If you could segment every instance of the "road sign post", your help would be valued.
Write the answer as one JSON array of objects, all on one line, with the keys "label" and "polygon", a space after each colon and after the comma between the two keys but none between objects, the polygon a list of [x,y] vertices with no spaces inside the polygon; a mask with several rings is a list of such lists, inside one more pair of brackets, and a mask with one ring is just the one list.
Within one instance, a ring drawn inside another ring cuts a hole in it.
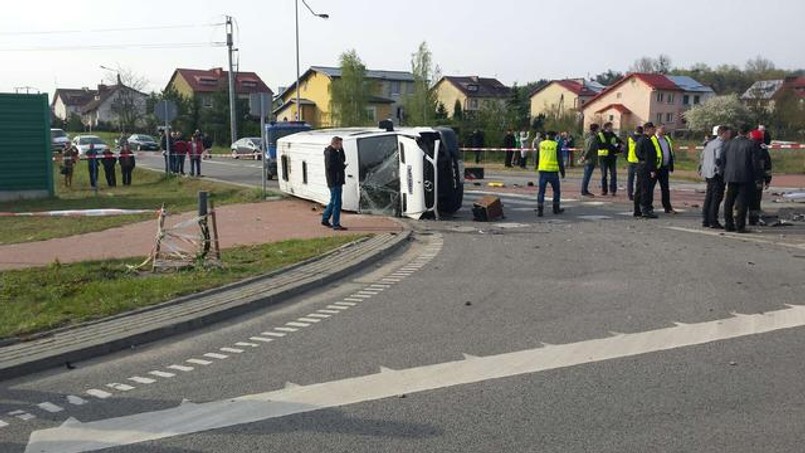
[{"label": "road sign post", "polygon": [[178,116],[178,107],[172,100],[160,100],[155,106],[154,113],[157,118],[164,122],[165,149],[166,157],[166,174],[171,174],[172,166],[170,136],[170,122]]},{"label": "road sign post", "polygon": [[262,150],[262,174],[263,172],[262,183],[263,193],[264,199],[267,195],[268,164],[268,146],[266,132],[266,117],[270,115],[271,101],[271,95],[268,93],[252,93],[250,96],[250,111],[252,115],[259,114],[260,118],[260,123]]}]

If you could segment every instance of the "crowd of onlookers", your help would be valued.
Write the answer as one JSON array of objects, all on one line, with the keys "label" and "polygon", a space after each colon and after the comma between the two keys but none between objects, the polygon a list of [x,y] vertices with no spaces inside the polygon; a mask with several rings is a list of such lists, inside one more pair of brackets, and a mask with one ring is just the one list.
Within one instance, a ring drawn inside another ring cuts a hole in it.
[{"label": "crowd of onlookers", "polygon": [[181,175],[185,175],[185,166],[188,159],[190,167],[189,170],[190,176],[201,176],[201,162],[204,156],[211,147],[212,143],[208,136],[197,130],[186,140],[182,132],[176,131],[171,132],[167,134],[162,130],[160,134],[160,148],[164,156],[166,173]]}]

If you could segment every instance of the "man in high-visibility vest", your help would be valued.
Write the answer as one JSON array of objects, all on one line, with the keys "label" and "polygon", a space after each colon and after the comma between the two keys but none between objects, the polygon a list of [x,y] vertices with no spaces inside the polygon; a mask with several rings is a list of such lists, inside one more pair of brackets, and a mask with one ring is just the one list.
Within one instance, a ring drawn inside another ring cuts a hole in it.
[{"label": "man in high-visibility vest", "polygon": [[550,184],[553,192],[553,214],[560,214],[565,211],[560,206],[561,195],[559,174],[564,180],[565,176],[565,168],[558,144],[555,140],[556,132],[550,131],[546,133],[546,137],[540,144],[539,150],[536,157],[539,176],[538,207],[537,212],[539,217],[543,217],[545,192],[548,184]]},{"label": "man in high-visibility vest", "polygon": [[601,172],[601,182],[602,190],[601,194],[604,196],[608,195],[615,196],[617,189],[617,155],[621,149],[622,141],[613,131],[613,125],[610,121],[603,125],[603,129],[598,134],[599,148],[598,155]]},{"label": "man in high-visibility vest", "polygon": [[643,135],[643,127],[638,125],[633,134],[629,135],[627,140],[628,148],[627,160],[628,164],[627,171],[627,193],[629,201],[634,199],[635,180],[636,172],[639,161],[636,154],[637,142]]},{"label": "man in high-visibility vest", "polygon": [[634,216],[652,219],[658,218],[653,211],[653,195],[658,169],[661,164],[661,151],[656,147],[652,137],[654,137],[655,127],[653,123],[648,122],[643,125],[643,135],[638,141],[636,147],[636,155],[638,159],[638,165],[636,173],[637,179],[636,187],[634,195]]},{"label": "man in high-visibility vest", "polygon": [[652,139],[659,148],[661,152],[661,162],[657,172],[657,180],[660,186],[662,203],[665,213],[676,214],[671,204],[670,197],[670,175],[674,170],[674,160],[673,143],[670,137],[666,133],[665,125],[658,125],[654,136]]}]

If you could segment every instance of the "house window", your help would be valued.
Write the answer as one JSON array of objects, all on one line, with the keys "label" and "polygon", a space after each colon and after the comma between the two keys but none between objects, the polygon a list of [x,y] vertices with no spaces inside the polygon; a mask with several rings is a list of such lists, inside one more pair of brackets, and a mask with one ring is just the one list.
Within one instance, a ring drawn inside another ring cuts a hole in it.
[{"label": "house window", "polygon": [[661,113],[657,113],[656,118],[657,125],[658,125],[662,124],[663,114]]},{"label": "house window", "polygon": [[666,116],[666,123],[671,123],[673,122],[674,114],[672,113],[667,113]]},{"label": "house window", "polygon": [[690,103],[690,96],[688,95],[684,95],[683,98],[683,105],[689,105]]},{"label": "house window", "polygon": [[693,103],[694,105],[698,105],[700,102],[700,96],[696,95],[693,99]]},{"label": "house window", "polygon": [[212,108],[213,106],[213,101],[211,96],[204,96],[203,99],[203,106],[206,108]]},{"label": "house window", "polygon": [[287,155],[282,155],[281,158],[282,174],[282,178],[285,182],[289,180],[290,168],[290,160]]},{"label": "house window", "polygon": [[308,178],[307,165],[306,161],[303,161],[302,164],[302,172],[303,184],[308,184]]},{"label": "house window", "polygon": [[675,102],[675,94],[669,94],[667,100],[668,98],[668,102],[666,102],[670,105],[673,105]]},{"label": "house window", "polygon": [[622,97],[622,92],[618,92],[616,95],[616,97],[617,99],[621,99]]},{"label": "house window", "polygon": [[614,115],[609,115],[608,117],[608,121],[610,122],[614,121]]},{"label": "house window", "polygon": [[664,100],[664,93],[660,92],[658,92],[656,96],[656,101],[662,103]]},{"label": "house window", "polygon": [[375,106],[370,106],[366,108],[367,115],[369,120],[374,121],[378,120],[377,119],[377,110]]},{"label": "house window", "polygon": [[470,109],[473,110],[477,110],[479,107],[478,99],[470,99],[469,106]]},{"label": "house window", "polygon": [[479,88],[480,87],[476,84],[471,84],[467,85],[467,91],[472,92],[478,92]]},{"label": "house window", "polygon": [[391,96],[399,96],[401,93],[401,82],[399,81],[392,81],[390,84],[391,89],[390,92]]}]

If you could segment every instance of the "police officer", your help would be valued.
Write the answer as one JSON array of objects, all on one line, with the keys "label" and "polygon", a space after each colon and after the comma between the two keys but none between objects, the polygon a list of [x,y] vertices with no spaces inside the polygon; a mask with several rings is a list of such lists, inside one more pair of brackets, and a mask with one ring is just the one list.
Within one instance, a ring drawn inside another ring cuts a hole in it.
[{"label": "police officer", "polygon": [[652,138],[654,142],[655,148],[659,149],[661,153],[661,162],[658,169],[657,176],[657,180],[660,186],[662,203],[665,213],[676,214],[677,212],[673,209],[670,199],[670,175],[674,170],[674,164],[675,156],[673,150],[673,143],[670,137],[665,134],[665,125],[658,125],[655,134]]},{"label": "police officer", "polygon": [[636,172],[639,161],[636,154],[637,141],[640,139],[643,134],[643,127],[638,125],[633,134],[630,134],[627,140],[628,148],[627,160],[628,164],[627,171],[627,193],[629,201],[634,199],[634,197]]},{"label": "police officer", "polygon": [[598,155],[601,172],[601,182],[602,190],[601,194],[605,196],[610,193],[614,198],[617,190],[617,154],[620,150],[622,142],[618,136],[612,130],[613,125],[610,121],[603,125],[603,129],[598,134],[599,148]]},{"label": "police officer", "polygon": [[643,134],[637,142],[635,151],[638,162],[636,171],[637,181],[634,196],[634,216],[652,219],[656,219],[657,215],[653,213],[653,194],[656,181],[658,168],[661,164],[661,150],[657,149],[652,138],[656,130],[653,123],[648,122],[643,125]]},{"label": "police officer", "polygon": [[560,150],[558,144],[555,140],[556,132],[550,131],[546,133],[546,138],[540,143],[539,150],[536,157],[539,176],[538,207],[537,212],[539,217],[542,217],[544,213],[544,201],[546,188],[549,183],[553,193],[553,214],[560,214],[565,211],[560,207],[561,195],[559,174],[564,180],[565,176],[565,170],[563,160],[559,154]]}]

